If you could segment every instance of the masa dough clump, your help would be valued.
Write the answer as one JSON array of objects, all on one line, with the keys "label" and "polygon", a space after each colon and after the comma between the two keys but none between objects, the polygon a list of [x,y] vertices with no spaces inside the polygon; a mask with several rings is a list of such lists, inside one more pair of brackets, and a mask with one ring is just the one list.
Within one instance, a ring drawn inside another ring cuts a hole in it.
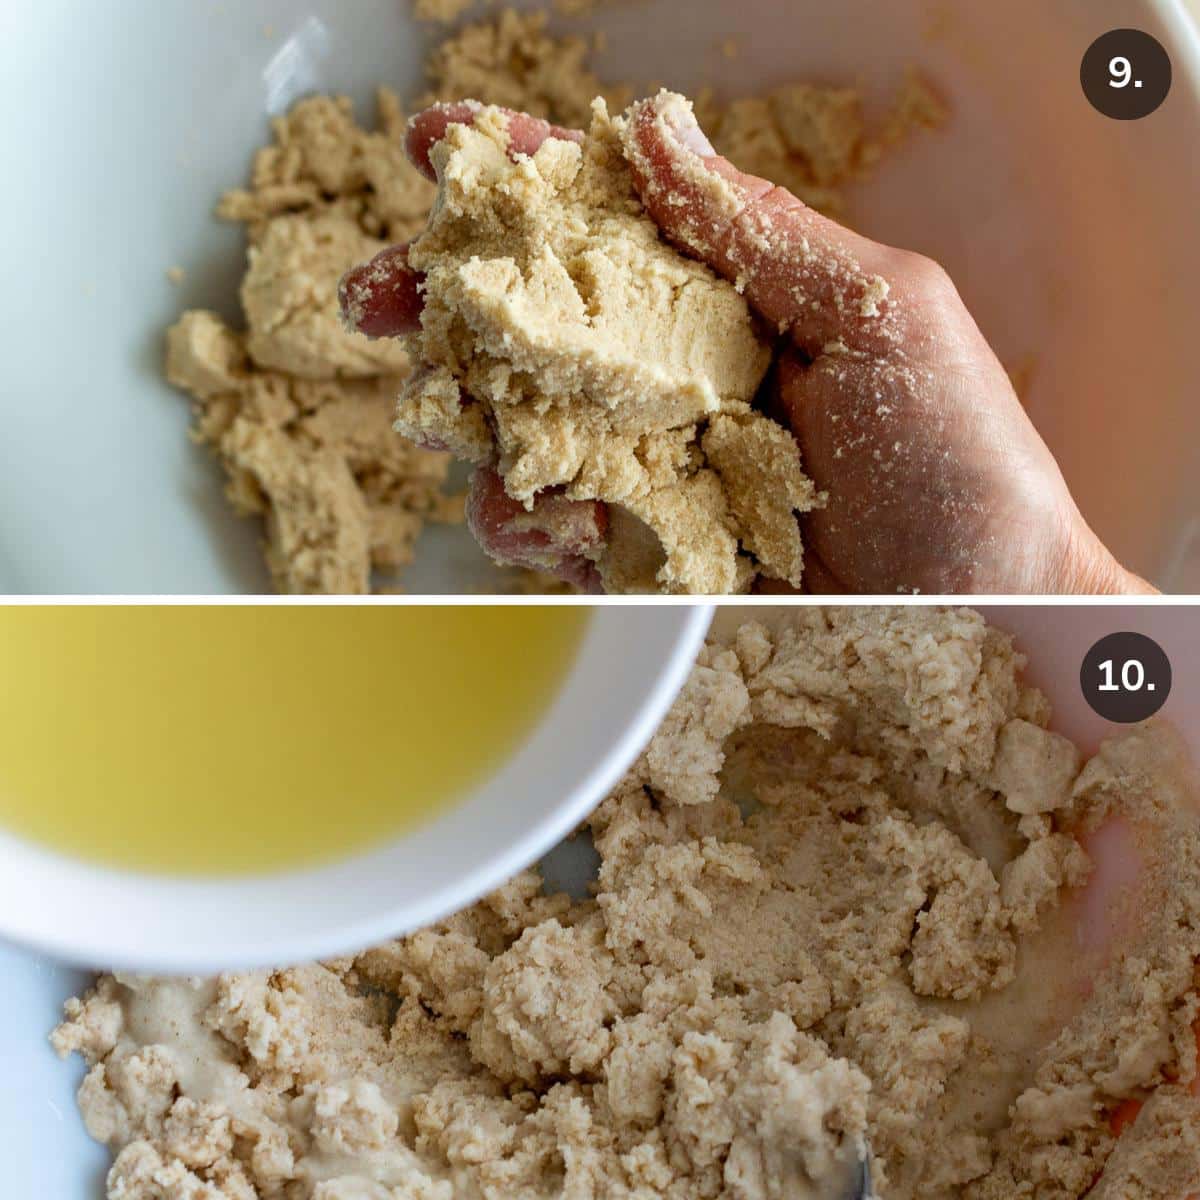
[{"label": "masa dough clump", "polygon": [[267,562],[278,590],[289,593],[364,593],[372,591],[376,572],[391,576],[410,562],[425,521],[461,521],[463,503],[445,487],[450,456],[415,447],[390,428],[395,395],[409,369],[408,356],[397,343],[375,342],[342,329],[338,313],[337,282],[349,267],[415,229],[426,212],[432,189],[404,158],[400,142],[404,121],[394,95],[380,93],[381,129],[371,133],[356,125],[348,100],[325,97],[306,99],[274,124],[275,142],[257,154],[250,188],[226,194],[218,210],[224,218],[245,223],[250,243],[240,297],[247,329],[238,332],[209,310],[190,310],[168,331],[166,373],[170,382],[189,393],[195,401],[194,437],[216,450],[228,478],[227,493],[237,512],[264,518]]},{"label": "masa dough clump", "polygon": [[[217,448],[228,476],[227,493],[237,512],[265,517],[268,564],[280,592],[358,594],[372,591],[372,570],[392,572],[411,561],[414,545],[426,520],[459,520],[462,504],[444,493],[448,456],[416,447],[390,431],[398,375],[378,374],[357,378],[310,377],[260,366],[249,356],[253,335],[237,335],[215,313],[193,309],[168,331],[167,375],[170,381],[196,397],[195,438]],[[351,348],[351,362],[359,363],[358,348]],[[336,355],[322,360],[331,369]]]},{"label": "masa dough clump", "polygon": [[621,84],[606,88],[589,66],[593,43],[578,35],[555,35],[548,32],[546,11],[504,9],[492,19],[471,23],[431,50],[425,66],[431,88],[417,100],[417,108],[439,101],[472,99],[537,116],[568,127],[586,126],[594,97],[603,96],[613,108],[623,107],[631,97],[631,87]]},{"label": "masa dough clump", "polygon": [[[624,538],[618,523],[598,564],[608,589],[724,594],[745,589],[757,574],[799,585],[803,557],[796,515],[819,502],[790,433],[750,407],[771,357],[746,303],[733,286],[666,245],[639,203],[622,143],[625,126],[598,100],[585,144],[550,138],[532,157],[509,158],[505,115],[497,109],[482,109],[471,126],[453,125],[432,153],[440,187],[428,228],[409,250],[410,265],[425,274],[422,331],[412,339],[414,355],[431,369],[414,377],[400,400],[398,429],[414,438],[431,437],[485,461],[495,456],[508,493],[528,506],[546,488],[561,487],[570,499],[606,501],[653,532],[661,551],[643,568],[645,538]],[[473,403],[464,407],[452,399],[460,387]],[[478,436],[484,420],[491,437]]]},{"label": "masa dough clump", "polygon": [[419,20],[451,24],[474,4],[476,0],[414,0],[413,9],[415,17]]},{"label": "masa dough clump", "polygon": [[740,97],[721,105],[710,92],[701,93],[696,103],[697,115],[717,150],[747,172],[770,180],[826,214],[844,217],[846,183],[866,177],[887,149],[901,142],[916,130],[938,128],[947,118],[947,108],[920,74],[910,68],[880,127],[874,129],[865,118],[861,93],[857,88],[825,86],[808,82],[791,82],[760,96]]},{"label": "masa dough clump", "polygon": [[[331,963],[203,980],[104,975],[86,998],[71,1001],[53,1043],[90,1063],[79,1101],[90,1133],[113,1148],[109,1200],[449,1200],[582,1197],[756,1200],[822,1200],[841,1195],[867,1145],[878,1195],[890,1200],[1175,1200],[1200,1187],[1200,1102],[1194,1096],[1200,926],[1200,837],[1172,737],[1155,723],[1110,741],[1076,773],[1065,804],[1031,815],[1012,811],[1005,796],[1059,796],[1062,755],[1024,752],[1049,717],[1042,697],[1019,682],[1022,660],[1008,639],[967,609],[754,609],[752,620],[726,609],[678,702],[649,747],[588,823],[601,864],[591,899],[546,894],[532,870],[438,926]],[[1091,955],[1078,941],[1076,888],[1092,868],[1077,837],[1114,814],[1139,828],[1145,878],[1118,899],[1126,929],[1116,953]],[[1118,1142],[1107,1118],[1132,1098],[1146,1103]]]}]

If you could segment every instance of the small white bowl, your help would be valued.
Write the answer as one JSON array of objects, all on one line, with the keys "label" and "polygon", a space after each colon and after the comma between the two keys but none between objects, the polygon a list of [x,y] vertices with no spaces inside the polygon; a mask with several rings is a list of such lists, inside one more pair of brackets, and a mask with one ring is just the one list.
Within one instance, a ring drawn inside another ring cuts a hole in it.
[{"label": "small white bowl", "polygon": [[493,776],[427,825],[378,848],[327,866],[267,875],[213,880],[184,880],[93,866],[0,833],[0,935],[75,963],[167,972],[206,972],[291,963],[348,952],[425,925],[472,902],[539,858],[589,814],[645,745],[685,680],[712,617],[704,605],[593,608],[577,657],[553,702],[534,731]]}]

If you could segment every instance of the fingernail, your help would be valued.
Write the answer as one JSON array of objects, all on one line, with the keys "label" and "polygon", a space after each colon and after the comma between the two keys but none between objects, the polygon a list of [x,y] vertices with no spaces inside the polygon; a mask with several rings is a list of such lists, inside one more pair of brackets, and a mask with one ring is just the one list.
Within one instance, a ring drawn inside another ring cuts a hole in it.
[{"label": "fingernail", "polygon": [[716,151],[699,125],[690,106],[680,102],[674,102],[663,112],[666,124],[678,142],[693,153],[706,158],[716,156]]}]

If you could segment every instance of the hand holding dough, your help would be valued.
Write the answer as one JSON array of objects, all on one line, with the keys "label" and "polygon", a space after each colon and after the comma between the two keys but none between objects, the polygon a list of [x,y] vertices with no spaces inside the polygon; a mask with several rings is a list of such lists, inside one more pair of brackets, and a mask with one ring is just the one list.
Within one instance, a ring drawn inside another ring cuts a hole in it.
[{"label": "hand holding dough", "polygon": [[[625,149],[643,205],[668,239],[736,284],[756,313],[781,334],[777,366],[762,404],[797,436],[806,473],[827,497],[825,506],[802,512],[806,589],[833,592],[1112,592],[1145,590],[1146,585],[1120,567],[1083,521],[1048,449],[1028,420],[1006,374],[941,268],[926,258],[871,242],[818,214],[785,190],[743,173],[715,154],[683,99],[665,94],[632,107]],[[488,550],[503,539],[504,558],[557,568],[577,581],[599,586],[591,563],[606,536],[604,506],[589,503],[564,535],[559,521],[543,521],[540,496],[527,512],[485,467],[477,476],[470,506],[473,527]],[[354,327],[378,337],[410,332],[420,320],[420,279],[398,247],[346,277],[343,304]],[[477,108],[461,104],[427,110],[410,124],[407,150],[418,167],[432,176],[429,154],[451,125],[473,122]],[[547,136],[577,140],[581,135],[520,114],[509,114],[510,154],[532,154]],[[556,519],[567,501],[556,495]]]},{"label": "hand holding dough", "polygon": [[[491,466],[482,466],[475,470],[468,499],[471,528],[485,550],[493,557],[538,569],[550,566],[553,573],[586,591],[601,591],[599,578],[589,554],[602,540],[608,523],[603,505],[581,501],[576,505],[577,519],[569,529],[556,519],[565,501],[556,497],[541,497],[531,512],[505,494],[503,482]],[[408,266],[408,243],[384,251],[372,261],[349,272],[341,284],[342,313],[351,326],[373,338],[401,337],[418,331],[423,301],[419,288],[423,277]],[[438,104],[417,115],[409,125],[405,148],[412,163],[432,182],[437,177],[428,154],[453,123],[472,124],[476,108],[467,102]],[[548,135],[581,141],[581,132],[561,128],[525,114],[509,112],[508,129],[512,153],[534,153]]]}]

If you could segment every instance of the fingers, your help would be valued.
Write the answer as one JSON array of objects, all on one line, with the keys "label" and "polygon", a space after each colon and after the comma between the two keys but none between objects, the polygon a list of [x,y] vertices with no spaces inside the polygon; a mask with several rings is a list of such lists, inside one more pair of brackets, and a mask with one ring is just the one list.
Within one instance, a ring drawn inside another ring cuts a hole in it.
[{"label": "fingers", "polygon": [[603,549],[607,533],[607,508],[600,502],[571,500],[553,489],[539,494],[531,512],[506,493],[503,481],[495,469],[484,467],[473,473],[465,509],[469,528],[485,552],[500,563],[543,571],[559,577],[584,592],[598,594],[602,589],[594,560]]},{"label": "fingers", "polygon": [[895,303],[896,269],[908,257],[857,235],[812,210],[787,191],[740,171],[716,153],[695,121],[689,101],[663,92],[634,106],[624,136],[625,150],[644,204],[663,233],[740,287],[753,307],[775,327],[791,333],[799,346],[813,357],[827,343],[840,340],[852,348],[881,354],[898,343],[898,334],[888,316]]},{"label": "fingers", "polygon": [[1065,531],[1079,518],[1058,468],[988,352],[975,355],[965,350],[920,363],[883,361],[842,353],[819,356],[809,365],[796,354],[783,354],[778,367],[778,419],[794,431],[809,475],[828,496],[825,507],[803,516],[805,548],[831,568],[845,591],[954,593],[1057,591]]},{"label": "fingers", "polygon": [[984,500],[985,480],[968,471],[960,478],[943,456],[957,443],[949,426],[952,418],[940,406],[920,404],[909,393],[907,379],[851,359],[805,365],[796,354],[785,354],[778,366],[778,419],[792,430],[801,446],[806,470],[818,488],[827,493],[826,505],[801,519],[806,553],[805,587],[816,593],[972,590],[978,546],[991,515]]},{"label": "fingers", "polygon": [[408,266],[408,243],[385,249],[369,262],[352,268],[341,280],[338,293],[342,319],[348,328],[373,338],[394,337],[414,332],[419,328],[422,300],[419,289],[423,276]]},{"label": "fingers", "polygon": [[[549,572],[587,593],[602,591],[595,560],[603,548],[607,530],[607,509],[600,503],[571,501],[553,490],[538,496],[531,512],[507,495],[501,477],[491,468],[481,468],[474,473],[467,501],[467,522],[483,549],[498,562]],[[349,271],[338,286],[342,315],[348,327],[372,337],[401,336],[420,328],[423,276],[409,266],[407,244],[385,249],[370,262]],[[405,149],[412,163],[431,180],[437,177],[429,154],[452,124],[471,124],[482,107],[477,102],[436,105],[413,117],[406,134]],[[581,142],[582,134],[527,115],[506,110],[510,155],[530,155],[549,137]]]},{"label": "fingers", "polygon": [[[473,100],[435,105],[417,114],[410,120],[405,139],[405,149],[410,160],[429,180],[436,180],[436,174],[430,158],[430,152],[452,124],[471,125],[482,106]],[[504,109],[508,116],[509,150],[510,155],[533,155],[548,137],[581,142],[583,134],[522,113]]]}]

